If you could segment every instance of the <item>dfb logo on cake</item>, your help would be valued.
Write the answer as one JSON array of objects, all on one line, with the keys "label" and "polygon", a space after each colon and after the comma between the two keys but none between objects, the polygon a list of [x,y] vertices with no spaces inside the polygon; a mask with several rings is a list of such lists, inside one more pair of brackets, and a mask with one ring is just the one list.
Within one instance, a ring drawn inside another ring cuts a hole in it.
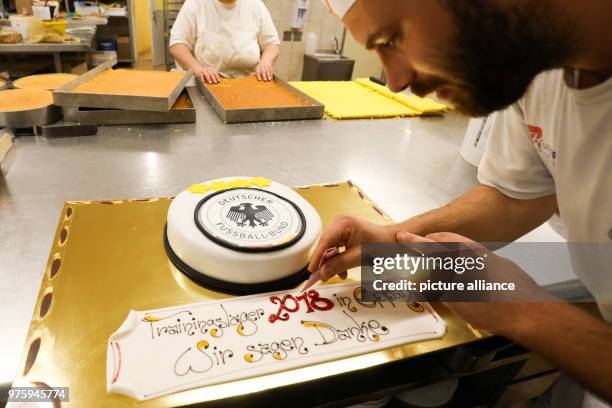
[{"label": "dfb logo on cake", "polygon": [[236,223],[236,226],[241,227],[247,225],[253,228],[257,225],[262,226],[267,226],[269,221],[273,219],[274,215],[269,211],[265,205],[256,205],[247,202],[231,208],[227,216],[230,220]]},{"label": "dfb logo on cake", "polygon": [[220,245],[233,249],[247,251],[271,251],[287,247],[291,245],[301,238],[305,229],[305,220],[301,211],[294,203],[283,197],[272,192],[254,188],[235,188],[207,196],[196,207],[195,221],[198,228],[209,238]]}]

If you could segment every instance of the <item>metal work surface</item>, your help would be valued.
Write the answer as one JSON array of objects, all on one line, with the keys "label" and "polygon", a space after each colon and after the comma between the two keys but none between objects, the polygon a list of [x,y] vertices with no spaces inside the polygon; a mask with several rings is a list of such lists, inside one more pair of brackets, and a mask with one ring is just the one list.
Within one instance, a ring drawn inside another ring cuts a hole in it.
[{"label": "metal work surface", "polygon": [[324,107],[321,103],[279,78],[275,78],[276,83],[295,94],[299,98],[311,103],[313,105],[307,106],[284,107],[272,108],[226,109],[213,93],[209,90],[207,86],[200,81],[196,80],[198,87],[201,91],[206,99],[217,113],[223,122],[228,123],[262,122],[271,121],[301,120],[308,119],[321,119],[324,114]]},{"label": "metal work surface", "polygon": [[80,34],[74,34],[81,39],[80,43],[43,43],[33,44],[27,43],[23,44],[0,44],[0,54],[50,54],[53,56],[55,71],[58,72],[62,72],[61,54],[70,52],[79,53],[87,53],[93,50],[92,46],[95,37],[95,33],[84,33]]},{"label": "metal work surface", "polygon": [[[0,183],[0,302],[2,309],[2,335],[0,341],[0,383],[10,383],[15,376],[58,220],[65,200],[105,200],[172,196],[193,183],[233,175],[262,175],[289,186],[315,184],[351,179],[392,218],[400,220],[444,204],[476,184],[476,169],[458,156],[467,120],[453,113],[434,118],[340,121],[326,120],[258,123],[225,125],[202,97],[194,101],[198,112],[197,123],[185,125],[125,126],[101,127],[95,136],[50,139],[25,136],[19,137],[3,162]],[[547,226],[532,234],[532,240],[559,240]],[[535,276],[540,284],[571,280],[572,277]]]},{"label": "metal work surface", "polygon": [[30,54],[35,53],[45,54],[49,53],[68,52],[86,52],[91,51],[94,35],[89,34],[85,35],[78,35],[81,40],[79,43],[32,43],[10,44],[0,44],[0,54],[21,53],[26,53]]}]

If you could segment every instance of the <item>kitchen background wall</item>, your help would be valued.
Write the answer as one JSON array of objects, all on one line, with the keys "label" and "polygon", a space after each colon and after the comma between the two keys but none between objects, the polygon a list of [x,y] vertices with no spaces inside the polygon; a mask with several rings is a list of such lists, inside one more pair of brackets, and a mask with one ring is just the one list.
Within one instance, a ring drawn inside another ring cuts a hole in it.
[{"label": "kitchen background wall", "polygon": [[301,37],[299,41],[294,41],[295,37],[293,34],[288,42],[283,39],[283,33],[291,30],[292,17],[295,4],[294,0],[262,0],[268,8],[278,32],[281,43],[281,52],[275,68],[276,75],[285,80],[301,80],[305,43],[309,32],[317,35],[317,49],[333,49],[335,45],[332,40],[335,35],[341,44],[344,27],[340,20],[330,12],[321,0],[310,0],[308,17],[304,26],[300,29]]}]

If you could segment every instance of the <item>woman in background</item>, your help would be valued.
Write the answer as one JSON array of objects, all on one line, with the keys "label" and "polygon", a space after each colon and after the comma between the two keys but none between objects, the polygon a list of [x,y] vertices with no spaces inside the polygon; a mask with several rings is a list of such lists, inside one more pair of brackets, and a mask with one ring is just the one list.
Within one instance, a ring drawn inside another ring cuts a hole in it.
[{"label": "woman in background", "polygon": [[258,80],[269,81],[273,79],[273,67],[280,50],[278,34],[266,7],[261,0],[187,0],[182,7],[171,31],[170,44],[170,51],[180,68],[192,70],[196,78],[207,83],[218,83],[221,77],[235,78],[255,74]]}]

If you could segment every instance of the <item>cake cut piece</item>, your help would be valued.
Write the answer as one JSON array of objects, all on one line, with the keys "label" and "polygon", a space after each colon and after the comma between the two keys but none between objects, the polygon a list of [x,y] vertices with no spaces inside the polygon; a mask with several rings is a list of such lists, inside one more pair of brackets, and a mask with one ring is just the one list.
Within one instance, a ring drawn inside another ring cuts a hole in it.
[{"label": "cake cut piece", "polygon": [[124,69],[109,69],[94,77],[88,81],[76,87],[72,92],[79,93],[113,95],[138,96],[163,97],[169,97],[171,93],[175,90],[186,74],[183,72],[170,72]]},{"label": "cake cut piece", "polygon": [[262,177],[230,177],[193,185],[176,196],[168,209],[165,243],[166,250],[175,267],[201,285],[217,291],[241,295],[294,288],[310,275],[306,269],[312,251],[322,231],[321,220],[316,210],[301,196],[290,188]]},{"label": "cake cut piece", "polygon": [[25,89],[36,89],[52,91],[63,86],[78,77],[78,75],[63,73],[53,73],[49,74],[42,74],[23,77],[13,82],[14,88]]},{"label": "cake cut piece", "polygon": [[48,91],[36,89],[12,89],[0,91],[0,112],[13,112],[26,111],[45,107],[53,105],[53,100],[52,93]]},{"label": "cake cut piece", "polygon": [[232,79],[222,78],[220,82],[216,84],[205,84],[205,85],[225,109],[254,109],[271,108],[313,106],[311,103],[298,97],[295,93],[279,84],[275,81],[260,81],[254,76],[243,77],[245,78]]}]

